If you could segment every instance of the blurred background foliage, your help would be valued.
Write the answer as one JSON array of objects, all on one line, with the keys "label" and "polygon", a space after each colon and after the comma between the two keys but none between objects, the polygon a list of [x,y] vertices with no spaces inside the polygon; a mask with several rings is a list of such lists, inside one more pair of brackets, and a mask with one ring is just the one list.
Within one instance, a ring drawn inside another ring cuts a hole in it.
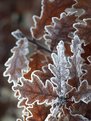
[{"label": "blurred background foliage", "polygon": [[7,83],[7,78],[5,78],[3,77],[3,73],[5,69],[5,67],[4,65],[7,60],[10,56],[11,55],[10,50],[15,44],[16,40],[11,36],[11,32],[17,30],[15,29],[20,29],[24,34],[29,35],[30,33],[30,28],[33,24],[32,16],[35,15],[39,15],[40,13],[40,1],[42,0],[0,0],[0,121],[15,121],[17,117],[21,117],[21,112],[18,108],[17,110],[17,100],[14,98],[13,93],[11,89],[11,85]]}]

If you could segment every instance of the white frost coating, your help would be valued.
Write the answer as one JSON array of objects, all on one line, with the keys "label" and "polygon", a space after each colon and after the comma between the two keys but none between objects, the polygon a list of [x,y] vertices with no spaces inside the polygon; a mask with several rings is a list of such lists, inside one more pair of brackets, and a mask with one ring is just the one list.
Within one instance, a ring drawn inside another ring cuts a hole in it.
[{"label": "white frost coating", "polygon": [[74,13],[76,13],[74,14],[78,17],[77,21],[79,18],[79,17],[85,13],[85,10],[83,9],[78,9],[80,8],[76,9],[75,6],[76,4],[77,6],[78,2],[79,1],[75,0],[76,3],[71,6],[73,7],[65,9],[65,12],[70,15]]},{"label": "white frost coating", "polygon": [[18,40],[22,38],[23,40],[24,36],[23,33],[19,30],[17,30],[11,33],[12,35],[13,36]]},{"label": "white frost coating", "polygon": [[68,59],[65,55],[65,53],[64,42],[62,41],[60,41],[57,47],[57,54],[53,53],[52,52],[52,56],[51,54],[54,65],[50,64],[48,66],[50,70],[53,74],[54,76],[56,76],[51,78],[52,82],[56,84],[58,88],[58,92],[60,96],[61,95],[64,96],[66,92],[66,80],[68,79],[69,75],[68,65],[69,65]]},{"label": "white frost coating", "polygon": [[12,49],[11,50],[12,54],[13,52],[12,58],[11,56],[5,64],[6,68],[7,67],[5,72],[4,73],[5,78],[6,77],[9,76],[8,82],[10,83],[14,82],[13,83],[15,86],[18,82],[19,78],[21,78],[23,73],[23,71],[27,70],[29,61],[28,61],[26,56],[29,52],[28,47],[28,41],[25,37],[20,39],[16,42],[16,44],[17,46]]},{"label": "white frost coating", "polygon": [[49,0],[49,2],[54,2],[56,0]]},{"label": "white frost coating", "polygon": [[81,56],[81,55],[84,51],[81,46],[82,46],[82,43],[77,35],[75,35],[72,41],[72,43],[70,47],[71,47],[71,51],[73,54],[74,55],[70,57],[72,63],[71,74],[72,75],[74,75],[74,70],[75,72],[75,76],[77,77],[81,77],[82,73],[83,75],[81,68],[83,64],[84,60]]}]

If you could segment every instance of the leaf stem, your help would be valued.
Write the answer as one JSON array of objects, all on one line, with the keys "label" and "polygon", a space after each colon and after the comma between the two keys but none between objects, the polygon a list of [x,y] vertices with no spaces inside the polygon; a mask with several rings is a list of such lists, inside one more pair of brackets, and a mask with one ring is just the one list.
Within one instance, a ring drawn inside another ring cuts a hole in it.
[{"label": "leaf stem", "polygon": [[28,41],[34,44],[40,49],[42,49],[49,53],[52,53],[52,51],[44,47],[36,41],[36,39],[31,38],[33,37],[30,38],[25,36],[22,32],[23,31],[17,30],[11,33],[13,37],[15,37],[18,41],[21,37],[22,38],[26,37]]},{"label": "leaf stem", "polygon": [[38,49],[43,49],[45,51],[49,53],[52,53],[52,51],[44,47],[40,44],[38,42],[37,43],[35,39],[31,39],[27,38],[29,42],[30,42],[38,46],[40,48]]}]

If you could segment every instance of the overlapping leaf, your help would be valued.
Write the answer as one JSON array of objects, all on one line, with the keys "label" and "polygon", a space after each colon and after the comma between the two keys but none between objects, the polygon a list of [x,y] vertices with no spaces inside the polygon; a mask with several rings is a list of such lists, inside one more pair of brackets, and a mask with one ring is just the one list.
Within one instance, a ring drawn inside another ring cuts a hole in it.
[{"label": "overlapping leaf", "polygon": [[28,104],[31,104],[37,101],[37,102],[41,104],[41,103],[45,103],[47,101],[49,103],[51,103],[53,99],[55,99],[57,96],[57,94],[51,82],[47,80],[45,86],[40,79],[39,78],[39,77],[33,74],[32,75],[32,80],[30,81],[28,80],[27,82],[25,79],[21,80],[23,83],[23,85],[22,86],[18,86],[14,89],[18,89],[20,91],[21,97],[29,99],[28,100]]},{"label": "overlapping leaf", "polygon": [[46,25],[50,25],[51,21],[52,21],[52,17],[59,17],[60,15],[66,8],[71,7],[71,5],[75,3],[74,0],[63,0],[65,1],[59,0],[42,0],[42,9],[40,17],[34,16],[34,19],[35,25],[36,26],[32,27],[32,33],[33,37],[37,38],[37,39],[41,38],[44,33],[44,28]]},{"label": "overlapping leaf", "polygon": [[22,73],[24,69],[25,71],[28,67],[28,61],[26,55],[29,53],[28,48],[28,40],[27,39],[23,37],[24,38],[20,38],[16,43],[17,46],[12,49],[11,51],[13,54],[11,58],[8,58],[10,59],[6,62],[5,66],[7,66],[7,68],[5,72],[4,71],[4,76],[9,76],[8,82],[11,83],[12,82],[17,83],[19,78],[22,77]]},{"label": "overlapping leaf", "polygon": [[71,65],[70,73],[71,79],[70,81],[69,79],[69,84],[72,86],[78,87],[80,79],[83,74],[82,69],[82,67],[84,60],[81,56],[82,52],[83,54],[82,43],[77,35],[75,35],[72,41],[71,48],[71,50],[73,54],[74,55],[70,57]]},{"label": "overlapping leaf", "polygon": [[29,73],[28,71],[25,75],[24,73],[24,77],[27,79],[31,79],[31,76],[32,72],[39,76],[42,81],[45,82],[46,80],[47,79],[51,77],[52,75],[48,69],[47,64],[51,62],[50,56],[49,58],[47,55],[48,54],[43,54],[42,52],[38,51],[32,55],[30,59],[29,66],[30,68]]},{"label": "overlapping leaf", "polygon": [[59,95],[65,95],[67,87],[66,82],[69,77],[69,69],[68,71],[69,62],[68,58],[65,56],[65,52],[64,43],[63,41],[60,41],[57,47],[57,54],[53,53],[52,54],[52,59],[54,64],[49,64],[49,68],[52,73],[53,73],[54,77],[52,78],[51,79],[54,84],[58,87],[58,91]]},{"label": "overlapping leaf", "polygon": [[[67,43],[70,43],[71,41],[71,40],[68,36],[70,33],[75,31],[75,29],[73,27],[73,23],[74,23],[76,18],[74,14],[74,13],[71,15],[65,14],[67,13],[63,13],[61,14],[59,19],[57,18],[53,18],[52,21],[52,25],[50,25],[46,27],[46,32],[49,33],[45,35],[45,39],[47,40],[48,44],[50,40],[50,46],[52,47],[49,47],[53,50],[57,45],[60,40],[62,40]],[[67,48],[67,50],[69,54],[69,50]]]}]

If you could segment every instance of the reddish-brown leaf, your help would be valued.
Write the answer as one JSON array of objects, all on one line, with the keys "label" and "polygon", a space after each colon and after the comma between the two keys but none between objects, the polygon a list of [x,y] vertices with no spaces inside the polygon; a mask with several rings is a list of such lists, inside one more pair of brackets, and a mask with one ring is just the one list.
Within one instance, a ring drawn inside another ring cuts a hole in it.
[{"label": "reddish-brown leaf", "polygon": [[62,12],[67,8],[72,6],[75,2],[74,0],[62,0],[64,1],[60,0],[42,0],[42,7],[41,16],[39,17],[35,16],[34,19],[35,25],[32,29],[32,33],[33,37],[37,38],[37,39],[41,38],[44,33],[44,29],[45,25],[50,25],[51,21],[52,21],[52,17],[59,17]]},{"label": "reddish-brown leaf", "polygon": [[[69,43],[71,42],[71,39],[68,37],[69,33],[76,31],[75,30],[73,27],[73,23],[74,23],[76,18],[74,14],[72,15],[66,15],[66,13],[62,13],[59,19],[58,18],[54,18],[52,19],[53,21],[52,20],[53,25],[50,25],[46,27],[46,32],[49,33],[45,35],[45,38],[49,44],[50,41],[50,46],[52,47],[49,47],[53,50],[57,45],[60,40],[63,40],[64,42]],[[71,53],[69,48],[68,47],[69,47],[67,43],[67,46],[66,46],[68,53],[70,52]]]},{"label": "reddish-brown leaf", "polygon": [[33,74],[32,75],[32,80],[30,80],[32,81],[23,79],[21,80],[23,84],[22,86],[18,86],[14,88],[17,89],[21,92],[20,93],[22,98],[27,98],[28,100],[28,104],[31,104],[35,102],[39,102],[41,105],[41,103],[45,103],[47,100],[47,103],[51,103],[52,101],[53,100],[57,98],[57,94],[55,88],[54,90],[53,84],[49,81],[47,79],[45,86],[40,79],[39,78],[39,77]]},{"label": "reddish-brown leaf", "polygon": [[[41,71],[43,67],[44,66],[45,66],[52,61],[51,60],[46,54],[45,54],[39,51],[38,51],[32,55],[30,59],[29,66],[30,68],[29,73],[28,71],[25,75],[24,73],[24,77],[27,79],[31,79],[31,73],[34,72],[32,73],[37,73],[41,74],[42,72]],[[48,72],[47,71],[47,70],[49,69],[46,70],[47,74],[49,73],[50,76],[49,70]],[[39,72],[39,70],[40,70],[40,71]],[[43,72],[43,74],[44,74],[44,73]]]},{"label": "reddish-brown leaf", "polygon": [[48,78],[49,80],[53,75],[49,69],[48,70],[48,66],[44,66],[46,67],[43,67],[42,71],[36,71],[35,73],[38,77],[39,75],[39,77],[42,81],[44,84]]}]

